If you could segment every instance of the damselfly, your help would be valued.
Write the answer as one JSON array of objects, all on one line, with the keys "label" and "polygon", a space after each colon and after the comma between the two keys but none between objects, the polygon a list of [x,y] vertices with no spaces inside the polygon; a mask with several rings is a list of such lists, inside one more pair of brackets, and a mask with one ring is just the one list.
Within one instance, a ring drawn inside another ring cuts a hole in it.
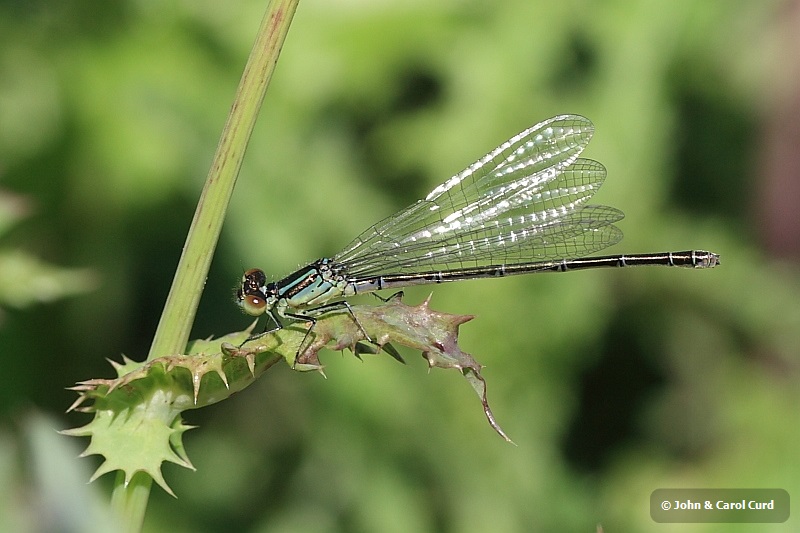
[{"label": "damselfly", "polygon": [[253,317],[266,313],[275,325],[268,333],[282,328],[280,317],[315,323],[315,315],[339,308],[353,312],[343,298],[379,290],[468,279],[541,272],[560,272],[590,268],[650,265],[709,268],[719,264],[719,255],[705,251],[690,251],[596,257],[582,257],[620,242],[623,233],[613,224],[625,216],[616,208],[586,204],[606,178],[606,169],[596,161],[578,157],[591,138],[595,127],[587,118],[575,115],[560,115],[544,121],[520,133],[431,191],[425,198],[367,229],[334,257],[319,259],[278,281],[268,282],[263,270],[251,269],[244,274],[236,299],[241,308]]}]

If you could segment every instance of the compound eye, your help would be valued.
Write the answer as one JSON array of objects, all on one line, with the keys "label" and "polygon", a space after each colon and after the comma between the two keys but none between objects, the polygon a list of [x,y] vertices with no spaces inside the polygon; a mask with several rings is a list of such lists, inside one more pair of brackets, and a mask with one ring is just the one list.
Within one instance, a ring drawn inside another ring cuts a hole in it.
[{"label": "compound eye", "polygon": [[243,283],[248,284],[255,286],[263,286],[266,282],[266,275],[262,270],[254,268],[246,271],[243,276]]},{"label": "compound eye", "polygon": [[245,294],[240,303],[242,310],[249,315],[254,316],[259,316],[266,311],[267,303],[266,298],[259,294]]}]

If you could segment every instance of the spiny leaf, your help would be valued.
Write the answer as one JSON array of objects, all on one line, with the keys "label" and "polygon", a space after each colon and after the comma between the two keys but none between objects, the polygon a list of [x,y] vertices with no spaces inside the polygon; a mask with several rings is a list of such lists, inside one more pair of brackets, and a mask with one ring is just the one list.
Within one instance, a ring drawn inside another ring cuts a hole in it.
[{"label": "spiny leaf", "polygon": [[[458,344],[458,329],[460,325],[473,319],[472,315],[456,315],[434,311],[429,307],[430,297],[417,306],[407,306],[398,296],[376,306],[353,306],[353,313],[363,328],[370,336],[375,345],[402,362],[401,358],[390,342],[421,351],[430,367],[451,368],[459,370],[479,396],[486,418],[493,429],[508,442],[512,442],[496,421],[488,403],[485,382],[481,374],[482,366],[468,353],[461,350]],[[334,350],[350,349],[355,353],[369,353],[360,348],[367,340],[358,324],[345,309],[319,320],[302,349],[295,348],[303,339],[294,339],[288,354],[283,353],[288,363],[297,370],[305,371],[316,370],[322,372],[323,367],[319,360],[319,351],[324,347]],[[241,350],[257,352],[273,349],[275,341],[268,336],[245,343]]]},{"label": "spiny leaf", "polygon": [[[125,484],[129,483],[135,473],[141,471],[146,472],[168,493],[174,495],[162,476],[161,465],[164,461],[169,461],[187,468],[194,469],[183,449],[182,438],[183,433],[192,427],[183,424],[179,417],[174,416],[171,425],[164,420],[170,416],[153,416],[153,412],[162,412],[171,400],[162,394],[155,394],[149,402],[135,409],[119,413],[112,410],[97,411],[93,420],[83,427],[62,431],[64,435],[92,437],[90,443],[81,456],[100,454],[105,459],[92,477],[91,481],[108,472],[122,470],[125,474]],[[154,406],[154,403],[162,403],[162,406]]]},{"label": "spiny leaf", "polygon": [[454,315],[430,310],[428,298],[418,306],[407,306],[397,297],[377,306],[353,306],[353,316],[346,310],[331,312],[320,317],[309,334],[307,324],[299,323],[249,341],[252,328],[220,338],[192,341],[186,353],[162,357],[146,363],[137,363],[123,356],[123,363],[112,363],[119,376],[113,379],[94,379],[81,382],[72,388],[80,396],[69,410],[94,413],[94,419],[86,426],[62,432],[66,435],[91,437],[91,441],[83,455],[100,454],[105,459],[91,479],[115,470],[123,470],[127,484],[138,471],[146,472],[168,492],[172,494],[161,473],[161,465],[165,460],[193,469],[182,442],[182,434],[191,427],[184,424],[180,417],[182,411],[203,407],[225,399],[253,383],[259,375],[282,358],[297,371],[323,371],[318,352],[325,347],[334,350],[349,349],[358,356],[383,351],[402,362],[400,355],[390,342],[421,351],[431,367],[458,369],[479,396],[489,424],[500,436],[511,442],[495,420],[488,403],[480,364],[458,346],[458,327],[474,317],[466,315]]}]

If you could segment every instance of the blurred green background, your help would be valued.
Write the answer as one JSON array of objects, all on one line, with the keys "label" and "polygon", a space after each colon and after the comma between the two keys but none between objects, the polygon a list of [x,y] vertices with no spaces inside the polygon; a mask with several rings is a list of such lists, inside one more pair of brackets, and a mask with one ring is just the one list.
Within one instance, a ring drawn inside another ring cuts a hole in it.
[{"label": "blurred green background", "polygon": [[[257,266],[279,277],[312,259],[334,253],[367,226],[402,208],[512,135],[552,115],[577,112],[594,120],[597,134],[585,154],[607,166],[609,177],[595,201],[623,209],[625,240],[608,252],[628,253],[697,248],[720,252],[723,266],[710,271],[635,269],[469,282],[407,291],[406,302],[417,303],[433,291],[433,309],[479,316],[461,328],[461,346],[482,362],[494,415],[519,446],[508,445],[487,426],[475,394],[457,373],[427,369],[419,355],[406,351],[407,367],[384,356],[358,361],[349,354],[323,353],[328,380],[279,366],[232,400],[185,416],[197,428],[184,438],[197,473],[167,465],[164,472],[178,499],[153,489],[145,531],[462,532],[603,531],[794,531],[800,528],[796,515],[783,525],[655,524],[648,514],[649,493],[667,487],[770,487],[799,496],[800,214],[800,131],[800,2],[793,0],[443,2],[304,0],[299,6],[244,164],[192,336],[222,335],[248,325],[231,300],[242,269]],[[72,520],[102,523],[85,501],[108,498],[111,476],[84,486],[98,458],[74,459],[87,443],[51,431],[85,424],[86,415],[63,413],[76,396],[65,388],[80,380],[114,375],[105,358],[146,356],[205,175],[265,5],[263,1],[0,1],[0,254],[2,258],[1,280],[0,531],[68,530]]]}]

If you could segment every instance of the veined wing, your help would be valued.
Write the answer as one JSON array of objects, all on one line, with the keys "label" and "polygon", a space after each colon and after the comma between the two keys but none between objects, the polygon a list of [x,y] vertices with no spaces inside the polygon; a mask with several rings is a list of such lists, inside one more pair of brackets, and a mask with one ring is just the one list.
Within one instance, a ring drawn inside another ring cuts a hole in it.
[{"label": "veined wing", "polygon": [[602,227],[611,225],[624,216],[619,210],[602,206],[584,206],[585,202],[599,189],[606,175],[605,169],[599,162],[579,158],[544,189],[516,207],[495,218],[487,218],[476,224],[463,224],[460,231],[436,235],[437,238],[399,239],[387,248],[383,246],[373,246],[350,258],[345,264],[350,275],[357,277],[386,273],[407,273],[493,264],[507,264],[579,257],[609,246],[618,240],[614,235],[620,231],[615,228],[599,231]]},{"label": "veined wing", "polygon": [[[571,157],[557,158],[555,162],[528,176],[523,170],[536,165],[508,156],[488,174],[467,183],[470,191],[479,194],[472,202],[462,200],[460,208],[432,207],[431,197],[440,198],[463,186],[465,173],[487,159],[496,158],[503,146],[436,189],[425,199],[365,232],[366,240],[357,239],[347,252],[337,255],[335,260],[346,266],[349,277],[358,278],[390,273],[410,273],[489,265],[511,264],[573,258],[593,253],[619,241],[623,234],[613,224],[624,216],[619,210],[610,207],[585,205],[604,182],[606,169],[596,161]],[[499,179],[519,173],[509,183]],[[414,216],[422,217],[422,225],[413,223]],[[481,190],[481,185],[492,186],[489,191]],[[520,154],[525,147],[524,141],[516,153]],[[420,210],[420,206],[428,207],[428,213]],[[462,198],[470,198],[469,191]]]},{"label": "veined wing", "polygon": [[533,225],[521,216],[498,221],[496,231],[476,229],[457,235],[446,241],[418,241],[406,247],[398,254],[370,258],[362,262],[359,257],[357,263],[345,263],[349,277],[355,279],[397,273],[415,273],[431,271],[441,271],[490,265],[506,265],[575,258],[591,254],[619,242],[622,238],[622,231],[613,224],[624,217],[623,213],[613,207],[589,205],[558,218],[552,218]]},{"label": "veined wing", "polygon": [[502,229],[502,218],[514,218],[527,215],[533,226],[537,223],[535,217],[565,215],[574,210],[593,194],[605,176],[605,171],[600,164],[583,159],[576,172],[565,174],[564,170],[574,164],[595,130],[588,119],[575,115],[562,115],[544,121],[514,137],[436,188],[424,199],[367,229],[334,258],[355,271],[391,259],[394,263],[411,264],[421,258],[417,255],[421,249],[434,249],[447,242],[460,241],[465,233],[483,231],[488,237],[511,228]]}]

